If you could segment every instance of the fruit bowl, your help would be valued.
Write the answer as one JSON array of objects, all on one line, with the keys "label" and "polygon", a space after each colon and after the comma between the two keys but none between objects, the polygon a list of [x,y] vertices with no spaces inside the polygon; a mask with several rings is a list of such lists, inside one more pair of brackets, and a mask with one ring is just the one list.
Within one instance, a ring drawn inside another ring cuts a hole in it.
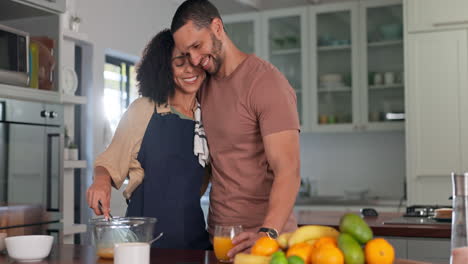
[{"label": "fruit bowl", "polygon": [[96,247],[98,256],[102,258],[106,258],[110,259],[113,258],[114,252],[114,245],[118,243],[141,242],[149,242],[153,237],[154,229],[157,219],[148,217],[114,217],[113,219],[107,220],[103,218],[92,219],[89,224],[90,228],[89,230],[93,243]]}]

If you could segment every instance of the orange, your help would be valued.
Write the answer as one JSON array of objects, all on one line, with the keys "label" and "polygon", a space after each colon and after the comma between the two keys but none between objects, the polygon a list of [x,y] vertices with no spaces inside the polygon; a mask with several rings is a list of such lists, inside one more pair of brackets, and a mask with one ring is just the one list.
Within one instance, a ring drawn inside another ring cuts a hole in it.
[{"label": "orange", "polygon": [[315,249],[319,248],[325,245],[331,245],[335,247],[337,247],[337,239],[333,237],[321,237],[313,245]]},{"label": "orange", "polygon": [[393,246],[383,238],[377,238],[366,243],[365,249],[365,253],[366,263],[371,264],[390,264],[394,262],[395,256],[395,252]]},{"label": "orange", "polygon": [[251,250],[251,254],[261,256],[269,256],[271,255],[279,249],[279,245],[277,241],[268,237],[261,237],[256,241]]},{"label": "orange", "polygon": [[304,262],[305,264],[310,263],[310,259],[312,254],[313,247],[308,243],[306,242],[302,242],[304,243],[299,243],[294,245],[289,248],[286,255],[288,256],[286,257],[296,256],[300,257]]},{"label": "orange", "polygon": [[329,244],[325,244],[325,245],[315,249],[311,257],[311,263],[314,264],[344,264],[344,258],[343,254],[340,249],[339,249],[335,246],[333,246]]}]

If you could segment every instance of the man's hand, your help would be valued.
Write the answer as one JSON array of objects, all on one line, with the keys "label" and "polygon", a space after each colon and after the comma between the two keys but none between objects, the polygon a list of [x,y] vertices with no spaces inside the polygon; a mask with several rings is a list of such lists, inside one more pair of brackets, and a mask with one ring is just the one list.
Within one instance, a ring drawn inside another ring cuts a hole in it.
[{"label": "man's hand", "polygon": [[232,259],[233,259],[236,254],[242,252],[250,250],[250,249],[254,244],[258,238],[265,235],[264,233],[248,232],[242,232],[234,238],[232,242],[235,246],[228,252],[228,257]]}]

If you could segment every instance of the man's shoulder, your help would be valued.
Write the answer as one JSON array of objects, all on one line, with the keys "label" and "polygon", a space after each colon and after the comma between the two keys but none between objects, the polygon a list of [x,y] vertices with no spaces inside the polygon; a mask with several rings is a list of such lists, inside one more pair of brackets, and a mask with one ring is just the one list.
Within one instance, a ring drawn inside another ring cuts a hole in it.
[{"label": "man's shoulder", "polygon": [[271,79],[282,78],[283,74],[272,64],[269,62],[260,58],[255,55],[249,55],[251,56],[246,72],[247,76],[253,81],[260,81],[266,79]]}]

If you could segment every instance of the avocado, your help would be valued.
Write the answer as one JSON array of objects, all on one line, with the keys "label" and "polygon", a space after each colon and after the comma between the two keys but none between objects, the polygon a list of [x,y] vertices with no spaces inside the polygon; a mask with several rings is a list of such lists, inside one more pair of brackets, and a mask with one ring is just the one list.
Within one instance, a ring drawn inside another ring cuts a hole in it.
[{"label": "avocado", "polygon": [[364,252],[363,251],[360,244],[350,235],[346,233],[341,233],[338,238],[338,246],[343,253],[345,262],[345,264],[364,264],[365,262]]},{"label": "avocado", "polygon": [[339,228],[342,233],[348,233],[361,244],[365,244],[365,243],[373,238],[373,234],[372,231],[365,221],[359,216],[355,214],[351,213],[346,213],[341,219]]}]

